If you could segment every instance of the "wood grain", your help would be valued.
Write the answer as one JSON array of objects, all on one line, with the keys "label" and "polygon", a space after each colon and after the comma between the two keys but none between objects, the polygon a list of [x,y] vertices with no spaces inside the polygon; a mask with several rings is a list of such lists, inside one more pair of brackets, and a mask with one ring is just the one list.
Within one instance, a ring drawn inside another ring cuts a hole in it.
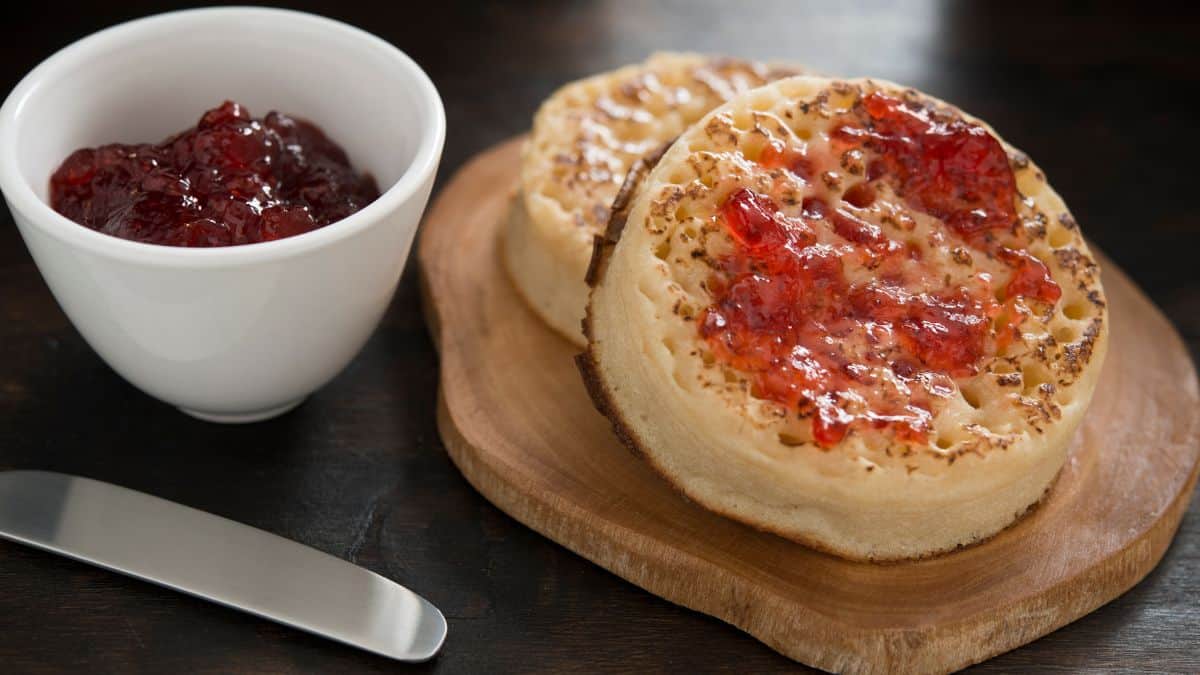
[{"label": "wood grain", "polygon": [[571,361],[575,349],[543,325],[523,305],[505,277],[496,250],[498,227],[513,183],[520,139],[513,139],[471,160],[442,192],[426,220],[418,252],[430,321],[442,358],[439,428],[452,459],[475,488],[504,511],[555,541],[657,595],[729,622],[793,659],[828,670],[848,672],[941,672],[972,664],[1022,645],[1077,619],[1124,592],[1153,569],[1171,541],[1200,470],[1200,395],[1188,353],[1169,323],[1121,271],[1105,261],[1104,279],[1113,317],[1110,355],[1091,409],[1074,442],[1066,467],[1044,503],[1030,516],[983,545],[927,561],[882,566],[847,562],[720,518],[683,499],[614,440],[606,421],[593,410]]},{"label": "wood grain", "polygon": [[[291,414],[263,424],[231,428],[197,422],[137,391],[103,364],[61,313],[0,202],[0,467],[67,471],[134,487],[271,531],[348,559],[421,592],[445,612],[451,626],[445,650],[429,664],[408,667],[224,608],[15,544],[0,543],[0,673],[40,673],[339,673],[796,673],[797,664],[716,619],[661,600],[531,530],[494,507],[469,485],[445,453],[436,428],[438,360],[422,316],[414,260],[378,330],[348,370]],[[1045,170],[1093,241],[1110,253],[1174,322],[1200,361],[1200,220],[1193,187],[1200,144],[1191,92],[1200,73],[1200,50],[1195,49],[1200,4],[1033,1],[979,3],[914,0],[760,0],[752,9],[728,0],[428,3],[415,12],[409,3],[303,0],[288,5],[334,17],[373,32],[406,51],[430,74],[445,102],[449,128],[439,187],[474,154],[527,128],[540,102],[564,82],[642,59],[656,49],[687,49],[804,63],[821,72],[875,75],[930,91],[990,121]],[[1116,600],[1051,635],[972,668],[971,673],[1200,672],[1200,500],[1195,498],[1162,562],[1147,578]],[[9,3],[0,32],[0,91],[6,92],[43,57],[92,31],[144,14],[197,5],[196,1]]]}]

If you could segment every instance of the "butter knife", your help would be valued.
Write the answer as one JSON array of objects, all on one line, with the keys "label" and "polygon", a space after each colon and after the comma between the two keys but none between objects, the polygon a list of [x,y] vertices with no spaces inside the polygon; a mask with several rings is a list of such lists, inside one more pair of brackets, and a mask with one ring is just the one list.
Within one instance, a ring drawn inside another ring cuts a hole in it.
[{"label": "butter knife", "polygon": [[298,543],[243,524],[139,492],[87,478],[42,471],[0,471],[0,538],[5,538],[157,584],[401,661],[425,661],[436,655],[448,630],[444,617],[431,603],[400,585],[370,571]]}]

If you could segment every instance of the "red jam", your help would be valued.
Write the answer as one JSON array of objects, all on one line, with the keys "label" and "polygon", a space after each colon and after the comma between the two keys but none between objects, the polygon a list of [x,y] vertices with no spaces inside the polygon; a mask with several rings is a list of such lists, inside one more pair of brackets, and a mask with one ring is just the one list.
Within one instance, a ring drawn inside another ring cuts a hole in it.
[{"label": "red jam", "polygon": [[50,203],[55,210],[79,224],[110,235],[146,243],[191,247],[229,246],[274,240],[314,230],[349,216],[380,196],[373,177],[355,172],[344,151],[313,124],[275,112],[255,120],[242,106],[229,101],[203,115],[197,125],[158,144],[112,145],[77,150],[68,157],[50,179]]},{"label": "red jam", "polygon": [[[860,146],[869,152],[868,180],[848,188],[837,207],[815,196],[805,199],[797,216],[785,215],[771,197],[743,188],[731,194],[721,208],[721,220],[732,236],[735,251],[721,258],[708,284],[714,300],[701,317],[698,328],[718,361],[750,376],[753,396],[780,403],[812,419],[813,438],[822,448],[837,444],[852,428],[889,430],[898,441],[925,442],[931,429],[934,399],[954,393],[954,378],[975,375],[984,359],[1016,338],[1021,315],[1016,297],[1054,303],[1062,293],[1043,264],[1027,252],[995,245],[987,230],[1015,230],[1017,187],[1003,146],[982,128],[962,121],[939,122],[893,98],[875,92],[865,97],[862,115],[835,130],[835,142],[842,150]],[[968,244],[1000,260],[1014,271],[999,305],[987,273],[977,273],[965,287],[938,278],[914,278],[912,265],[920,265],[920,250],[897,241],[855,212],[876,201],[874,182],[886,180],[910,208],[937,217]],[[785,168],[808,182],[815,171],[807,157],[768,145],[759,161],[766,168]],[[854,264],[873,271],[854,282],[846,269]],[[822,243],[819,227],[832,232],[845,245]]]},{"label": "red jam", "polygon": [[1011,228],[1016,221],[1015,197],[1016,183],[1007,155],[999,141],[983,128],[958,119],[947,122],[933,119],[924,109],[911,109],[898,99],[879,92],[873,92],[864,97],[863,104],[871,126],[845,124],[834,130],[835,139],[851,145],[863,145],[876,153],[878,162],[868,167],[869,178],[885,177],[914,209],[938,218],[965,237],[970,238],[987,230]]},{"label": "red jam", "polygon": [[997,247],[996,252],[997,257],[1013,269],[1013,274],[1005,289],[1006,299],[1022,296],[1050,303],[1057,301],[1061,296],[1061,289],[1053,279],[1049,271],[1043,263],[1027,251],[1002,247]]}]

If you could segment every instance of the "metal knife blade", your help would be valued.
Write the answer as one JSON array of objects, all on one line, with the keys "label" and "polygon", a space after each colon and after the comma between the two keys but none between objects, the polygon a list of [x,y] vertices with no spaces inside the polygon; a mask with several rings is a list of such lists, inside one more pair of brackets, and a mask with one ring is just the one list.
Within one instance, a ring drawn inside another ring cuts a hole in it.
[{"label": "metal knife blade", "polygon": [[382,576],[293,541],[221,517],[132,490],[86,478],[42,471],[0,471],[0,537],[49,551],[219,603],[375,653],[404,661],[425,661],[435,655],[442,644],[448,627],[440,611],[426,600]]}]

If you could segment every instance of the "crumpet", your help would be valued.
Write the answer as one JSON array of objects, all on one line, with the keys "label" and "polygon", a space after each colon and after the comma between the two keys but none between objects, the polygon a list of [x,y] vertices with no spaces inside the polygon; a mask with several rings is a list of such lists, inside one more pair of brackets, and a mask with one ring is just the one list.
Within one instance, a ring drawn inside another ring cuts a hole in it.
[{"label": "crumpet", "polygon": [[547,99],[536,114],[531,135],[522,155],[519,190],[512,203],[502,246],[507,269],[521,295],[546,323],[579,346],[584,344],[580,326],[587,302],[588,289],[584,279],[594,237],[602,231],[609,218],[609,208],[632,162],[670,141],[713,108],[739,94],[770,81],[800,72],[755,62],[693,54],[661,53],[637,64],[568,84]]},{"label": "crumpet", "polygon": [[1069,442],[1093,394],[1107,346],[1106,306],[1098,267],[1063,201],[1028,157],[1003,142],[989,126],[932,97],[882,81],[794,77],[750,91],[711,112],[677,139],[651,170],[646,162],[630,174],[588,275],[593,285],[585,328],[589,350],[578,360],[593,397],[622,439],[687,496],[711,510],[841,556],[875,560],[914,559],[978,542],[1011,524],[1040,499],[1064,464]]}]

